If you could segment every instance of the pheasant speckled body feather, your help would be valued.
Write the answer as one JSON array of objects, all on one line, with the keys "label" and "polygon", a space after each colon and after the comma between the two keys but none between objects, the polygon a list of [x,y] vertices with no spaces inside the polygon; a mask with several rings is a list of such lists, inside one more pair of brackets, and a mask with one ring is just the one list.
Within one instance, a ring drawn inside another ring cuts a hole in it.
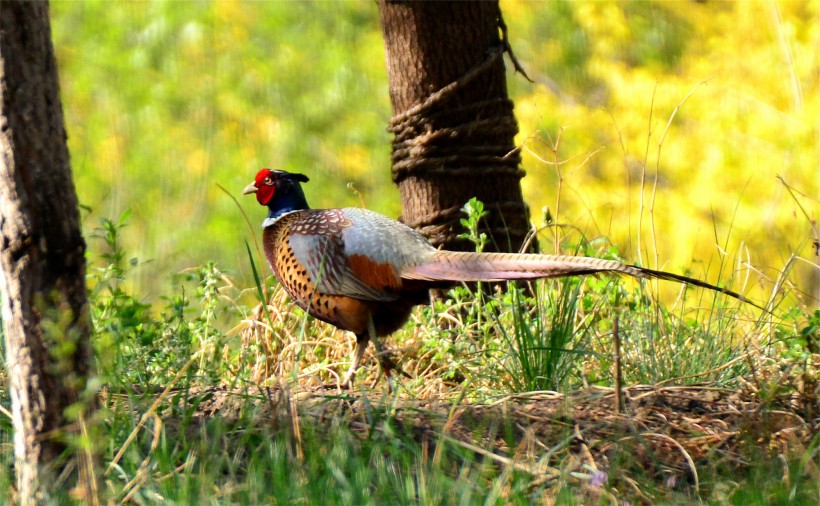
[{"label": "pheasant speckled body feather", "polygon": [[[425,301],[427,289],[421,289],[412,294],[410,287],[405,287],[400,274],[402,267],[417,265],[435,253],[435,249],[409,228],[371,211],[355,208],[346,209],[304,210],[287,213],[263,230],[263,243],[267,258],[277,278],[294,301],[311,315],[346,330],[361,334],[367,331],[367,319],[373,316],[378,336],[390,334],[403,324],[412,306]],[[410,295],[414,305],[401,300]]]},{"label": "pheasant speckled body feather", "polygon": [[[309,181],[305,175],[264,169],[257,173],[255,181],[246,187],[244,193],[255,193],[259,203],[268,207],[269,213],[264,223],[263,242],[267,259],[277,278],[294,301],[314,317],[356,334],[357,344],[353,360],[344,382],[349,385],[370,339],[379,350],[378,337],[392,333],[406,321],[413,306],[427,302],[429,289],[449,287],[458,282],[520,280],[611,272],[637,277],[651,277],[676,281],[712,289],[745,301],[744,296],[685,276],[626,265],[615,261],[573,256],[501,253],[469,253],[437,250],[419,233],[399,222],[365,209],[351,208],[314,210],[308,207],[300,183]],[[386,374],[395,366],[380,352],[379,359]]]}]

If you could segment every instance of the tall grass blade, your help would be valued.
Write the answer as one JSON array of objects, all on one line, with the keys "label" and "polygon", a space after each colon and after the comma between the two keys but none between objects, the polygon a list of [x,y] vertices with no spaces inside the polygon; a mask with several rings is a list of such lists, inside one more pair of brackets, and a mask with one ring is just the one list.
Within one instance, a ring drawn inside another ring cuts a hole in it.
[{"label": "tall grass blade", "polygon": [[252,270],[255,285],[257,289],[257,293],[264,312],[269,324],[273,327],[273,321],[268,309],[268,302],[265,297],[261,280],[256,267],[253,254],[247,241],[245,241],[246,249]]}]

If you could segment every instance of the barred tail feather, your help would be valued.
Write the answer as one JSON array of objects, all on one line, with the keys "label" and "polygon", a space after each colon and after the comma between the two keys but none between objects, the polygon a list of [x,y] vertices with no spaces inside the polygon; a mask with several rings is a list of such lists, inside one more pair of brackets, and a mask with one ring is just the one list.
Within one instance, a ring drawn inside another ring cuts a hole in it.
[{"label": "barred tail feather", "polygon": [[447,281],[458,282],[521,280],[589,274],[608,271],[617,272],[638,277],[642,276],[642,269],[622,264],[616,261],[585,257],[505,253],[484,253],[437,251],[428,262],[407,269],[402,272],[402,277],[406,279],[433,281]]},{"label": "barred tail feather", "polygon": [[655,278],[697,286],[719,292],[766,311],[766,309],[734,291],[716,286],[700,280],[677,274],[623,264],[617,261],[575,256],[503,253],[486,253],[437,251],[427,262],[406,269],[401,273],[401,277],[409,280],[459,282],[526,280],[610,272],[641,278]]}]

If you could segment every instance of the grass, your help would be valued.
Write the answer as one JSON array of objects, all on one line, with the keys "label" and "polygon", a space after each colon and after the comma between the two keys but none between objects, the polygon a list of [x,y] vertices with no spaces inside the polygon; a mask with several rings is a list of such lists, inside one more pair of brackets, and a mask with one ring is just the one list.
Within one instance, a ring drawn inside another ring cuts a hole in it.
[{"label": "grass", "polygon": [[[366,388],[379,372],[373,360],[367,361],[352,393],[318,387],[334,383],[346,366],[354,340],[294,309],[279,288],[272,289],[272,305],[249,311],[240,301],[245,297],[213,263],[181,274],[173,281],[178,289],[153,308],[127,289],[129,275],[141,264],[128,258],[119,245],[127,218],[102,221],[94,237],[106,245],[100,263],[89,272],[99,379],[105,385],[99,430],[91,444],[102,456],[100,501],[116,503],[243,504],[282,502],[381,504],[504,504],[617,502],[814,504],[818,497],[818,461],[817,412],[800,400],[807,381],[817,381],[816,356],[811,347],[820,326],[820,315],[795,308],[774,319],[761,319],[738,303],[686,290],[671,307],[655,301],[650,286],[612,277],[559,279],[482,295],[481,305],[464,286],[451,291],[447,298],[415,312],[412,323],[389,340],[404,369],[413,375],[389,395],[382,380],[374,391]],[[626,413],[612,411],[613,319],[619,318],[625,385],[660,385],[648,390],[629,388]],[[13,490],[13,459],[8,397],[0,397],[0,489]],[[71,493],[56,485],[52,502],[72,503]]]}]

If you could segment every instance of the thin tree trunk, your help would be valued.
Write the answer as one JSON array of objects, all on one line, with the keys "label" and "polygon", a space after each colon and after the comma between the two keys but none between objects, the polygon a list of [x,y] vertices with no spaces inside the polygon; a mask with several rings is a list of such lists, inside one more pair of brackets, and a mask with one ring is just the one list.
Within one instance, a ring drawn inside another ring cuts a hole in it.
[{"label": "thin tree trunk", "polygon": [[394,114],[390,129],[395,133],[393,148],[393,180],[398,184],[402,200],[403,221],[418,229],[434,243],[452,249],[474,249],[473,244],[456,238],[463,231],[459,221],[464,216],[460,209],[471,197],[477,197],[491,213],[483,222],[492,240],[488,248],[502,251],[517,250],[523,243],[529,228],[528,211],[523,201],[520,183],[524,173],[520,168],[520,155],[514,148],[514,136],[519,131],[507,93],[503,55],[508,45],[501,37],[503,22],[497,1],[430,2],[378,0],[385,43],[390,93]]},{"label": "thin tree trunk", "polygon": [[[86,427],[87,418],[95,406],[95,396],[86,390],[91,361],[91,329],[85,282],[85,243],[81,235],[77,196],[73,186],[48,13],[48,2],[20,2],[3,0],[0,10],[0,160],[0,285],[13,418],[15,459],[19,501],[24,505],[47,501],[51,487],[70,487],[74,496],[94,500],[91,450],[74,455],[66,441]],[[67,481],[56,482],[61,472]]]}]

